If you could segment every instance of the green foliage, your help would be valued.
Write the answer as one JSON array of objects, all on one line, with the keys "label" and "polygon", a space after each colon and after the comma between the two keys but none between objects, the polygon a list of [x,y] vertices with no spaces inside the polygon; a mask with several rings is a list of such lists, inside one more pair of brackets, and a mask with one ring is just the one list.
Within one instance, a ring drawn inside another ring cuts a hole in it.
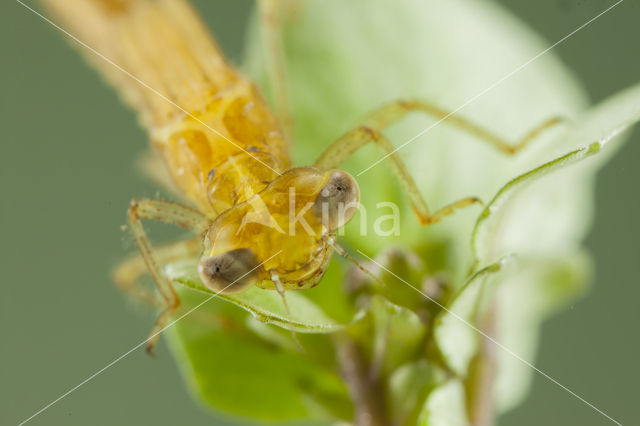
[{"label": "green foliage", "polygon": [[[238,416],[248,416],[265,420],[284,420],[308,417],[312,411],[307,405],[307,398],[315,398],[327,404],[349,406],[348,393],[330,364],[325,366],[306,357],[301,347],[297,347],[289,335],[281,335],[282,342],[266,339],[249,326],[246,315],[240,310],[220,300],[210,300],[175,324],[171,332],[172,346],[186,380],[202,401],[218,410]],[[194,306],[207,298],[190,290],[183,290],[180,294],[186,306]]]},{"label": "green foliage", "polygon": [[[393,201],[403,207],[400,236],[360,235],[358,219],[349,226],[342,241],[374,258],[393,274],[371,265],[385,283],[384,287],[350,270],[348,263],[335,260],[322,282],[315,289],[286,293],[291,312],[286,312],[277,293],[256,288],[237,295],[218,295],[177,323],[171,334],[172,347],[191,390],[211,409],[259,420],[353,420],[353,405],[343,373],[345,366],[336,354],[336,343],[348,339],[360,349],[358,364],[373,370],[377,379],[370,390],[382,396],[386,413],[399,424],[464,425],[476,408],[470,402],[477,391],[471,372],[483,355],[481,329],[527,362],[534,362],[539,326],[543,319],[580,295],[590,277],[590,260],[580,247],[591,220],[594,172],[612,153],[619,134],[640,118],[640,86],[628,90],[583,113],[585,98],[576,82],[551,51],[464,108],[459,113],[513,141],[550,116],[565,116],[569,121],[537,139],[532,146],[511,159],[443,123],[411,143],[400,152],[428,202],[435,208],[464,196],[476,195],[489,202],[483,210],[471,207],[432,227],[420,228],[387,165],[381,164],[358,177],[364,207],[373,216],[379,201]],[[469,0],[427,1],[356,0],[347,2],[307,0],[293,3],[284,15],[285,65],[295,125],[294,157],[299,164],[309,164],[334,138],[355,125],[360,117],[385,102],[402,98],[424,98],[452,111],[540,52],[548,45],[496,4]],[[507,351],[495,347],[495,377],[489,377],[498,412],[512,407],[524,398],[533,371]],[[185,311],[213,295],[198,280],[193,260],[167,265],[167,273],[180,285]],[[248,71],[270,94],[259,24],[252,26],[247,58]],[[390,128],[387,134],[398,146],[435,123],[431,118],[413,116]],[[364,149],[344,166],[356,175],[381,157],[375,149]]]},{"label": "green foliage", "polygon": [[470,361],[477,351],[477,343],[482,336],[478,334],[478,329],[474,322],[474,318],[478,316],[479,304],[481,300],[490,274],[499,273],[507,259],[503,259],[498,262],[484,268],[473,274],[447,306],[447,310],[443,310],[439,315],[434,324],[434,338],[448,364],[457,376],[464,377],[468,376],[468,369]]},{"label": "green foliage", "polygon": [[453,379],[446,382],[430,393],[424,404],[418,421],[418,425],[423,426],[439,425],[456,426],[465,426],[468,422],[465,413],[465,403],[464,386],[459,380]]}]

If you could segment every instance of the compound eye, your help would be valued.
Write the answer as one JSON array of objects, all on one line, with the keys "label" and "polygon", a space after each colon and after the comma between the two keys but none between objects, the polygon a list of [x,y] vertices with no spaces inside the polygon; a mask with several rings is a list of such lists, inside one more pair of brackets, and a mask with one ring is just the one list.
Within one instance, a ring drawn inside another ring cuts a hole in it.
[{"label": "compound eye", "polygon": [[215,256],[203,256],[198,263],[198,273],[205,286],[217,293],[223,293],[228,294],[241,292],[246,289],[257,281],[259,273],[259,263],[253,251],[244,247],[243,249],[237,249]]},{"label": "compound eye", "polygon": [[323,224],[331,231],[344,226],[354,215],[357,210],[359,203],[359,188],[357,183],[351,175],[341,170],[333,170],[327,183],[320,192],[315,201],[313,206],[313,210],[317,217],[321,218]]}]

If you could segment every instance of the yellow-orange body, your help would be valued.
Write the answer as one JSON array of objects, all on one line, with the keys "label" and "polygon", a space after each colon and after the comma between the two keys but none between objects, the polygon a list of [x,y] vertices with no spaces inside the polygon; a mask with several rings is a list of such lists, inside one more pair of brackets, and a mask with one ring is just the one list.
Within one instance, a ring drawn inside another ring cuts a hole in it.
[{"label": "yellow-orange body", "polygon": [[[284,290],[311,287],[322,277],[333,249],[357,265],[334,240],[335,231],[346,224],[355,213],[359,200],[358,184],[348,173],[334,169],[359,148],[372,142],[382,150],[405,191],[421,224],[428,225],[438,222],[458,209],[480,203],[478,197],[466,197],[450,203],[431,213],[417,186],[393,145],[381,131],[411,112],[426,114],[470,134],[508,155],[515,154],[546,129],[560,121],[551,117],[514,144],[470,121],[427,102],[400,100],[378,108],[329,146],[310,168],[291,168],[286,144],[281,129],[254,85],[229,66],[205,28],[184,0],[42,0],[77,41],[93,53],[88,56],[140,116],[151,137],[152,144],[176,187],[197,210],[167,201],[145,199],[135,200],[129,208],[128,223],[147,270],[153,277],[166,306],[156,322],[148,348],[152,348],[158,334],[179,304],[179,298],[141,224],[143,219],[153,219],[176,224],[203,235],[198,271],[200,278],[209,289],[218,292],[239,292],[254,284],[266,288],[275,288],[284,297]],[[132,289],[139,274],[136,267],[129,275],[124,267],[123,287]],[[282,70],[272,65],[277,87],[283,79]],[[274,37],[266,37],[271,41],[270,51],[276,54],[279,50]],[[270,21],[271,14],[264,14],[265,21]]]},{"label": "yellow-orange body", "polygon": [[[328,174],[311,168],[288,169],[289,161],[281,131],[253,85],[243,78],[238,79],[214,95],[202,110],[181,116],[153,134],[152,142],[161,155],[173,179],[183,194],[214,220],[209,235],[209,245],[205,249],[206,254],[215,255],[237,248],[251,247],[259,260],[265,261],[279,251],[285,254],[264,263],[263,269],[277,271],[285,288],[302,288],[315,284],[324,272],[329,253],[321,242],[323,235],[322,224],[308,208],[300,221],[292,222],[298,211],[311,204],[328,179]],[[269,289],[273,284],[265,273],[264,280],[256,284]]]},{"label": "yellow-orange body", "polygon": [[[180,192],[212,221],[203,250],[204,255],[213,255],[237,248],[250,247],[262,263],[263,274],[257,284],[266,288],[274,286],[267,272],[276,270],[285,288],[304,288],[315,284],[324,272],[331,251],[325,242],[327,231],[308,207],[328,180],[330,173],[312,168],[290,169],[290,160],[281,128],[254,85],[229,65],[196,15],[183,0],[44,0],[56,15],[63,18],[71,32],[110,63],[99,60],[94,63],[138,112],[151,137],[152,143]],[[300,221],[291,224],[292,217],[301,212]]]}]

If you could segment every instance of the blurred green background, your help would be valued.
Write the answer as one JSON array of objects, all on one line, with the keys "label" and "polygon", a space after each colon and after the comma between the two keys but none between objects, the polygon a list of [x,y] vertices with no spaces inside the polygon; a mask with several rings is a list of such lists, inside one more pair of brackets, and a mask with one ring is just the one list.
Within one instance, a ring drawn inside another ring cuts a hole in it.
[{"label": "blurred green background", "polygon": [[[1,135],[0,150],[1,219],[0,360],[0,424],[17,424],[143,340],[151,327],[153,315],[126,302],[108,278],[111,269],[125,253],[134,250],[129,236],[120,230],[130,198],[155,195],[157,188],[141,177],[134,164],[146,145],[146,137],[137,125],[133,113],[122,107],[115,95],[48,24],[16,2],[6,1],[0,7],[0,41]],[[596,259],[596,276],[592,290],[583,299],[545,324],[536,366],[624,424],[638,423],[640,416],[634,411],[640,380],[638,331],[640,290],[637,270],[640,239],[638,185],[640,178],[640,134],[638,130],[598,177],[596,223],[586,243]],[[189,398],[171,356],[161,344],[158,359],[152,360],[141,350],[136,351],[34,419],[30,424],[57,425],[238,424],[214,419]],[[582,80],[594,103],[640,80],[640,2],[628,0],[556,48],[556,52]],[[500,425],[607,425],[606,419],[538,374],[529,401],[501,419]],[[553,43],[613,3],[599,0],[504,0],[500,2]],[[224,49],[236,64],[240,61],[246,22],[252,1],[199,1],[195,2]]]}]

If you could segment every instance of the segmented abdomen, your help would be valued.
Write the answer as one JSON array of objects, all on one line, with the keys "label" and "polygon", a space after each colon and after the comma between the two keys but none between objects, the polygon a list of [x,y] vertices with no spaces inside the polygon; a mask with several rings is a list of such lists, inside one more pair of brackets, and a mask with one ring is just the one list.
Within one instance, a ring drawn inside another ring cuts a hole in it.
[{"label": "segmented abdomen", "polygon": [[254,86],[228,64],[210,34],[187,3],[181,0],[43,0],[60,20],[60,24],[73,35],[100,54],[81,47],[86,56],[139,114],[143,125],[149,132],[154,145],[161,154],[175,182],[182,192],[204,210],[216,214],[256,192],[289,166],[287,150],[278,124]]}]

